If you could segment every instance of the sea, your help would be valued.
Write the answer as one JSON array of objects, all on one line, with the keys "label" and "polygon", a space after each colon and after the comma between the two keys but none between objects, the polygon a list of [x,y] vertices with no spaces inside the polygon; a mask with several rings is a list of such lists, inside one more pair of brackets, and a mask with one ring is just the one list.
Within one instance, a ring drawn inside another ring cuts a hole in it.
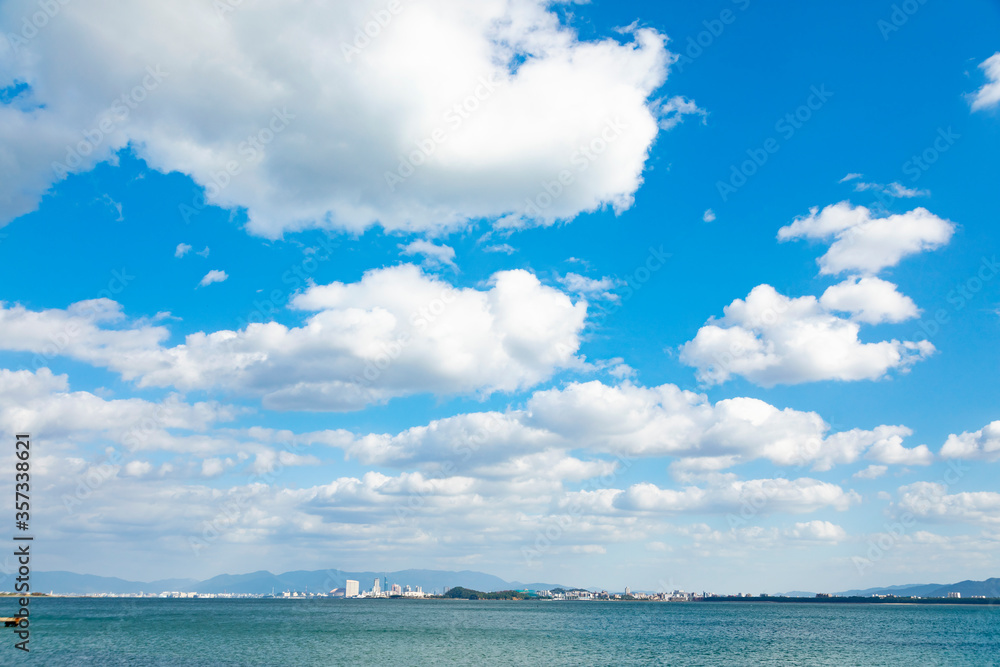
[{"label": "sea", "polygon": [[[15,649],[14,629],[0,627],[0,664],[182,666],[275,665],[675,665],[849,665],[853,666],[1000,665],[1000,606],[726,602],[627,602],[527,601],[276,599],[35,598],[30,601],[30,653]],[[11,615],[9,599],[0,603],[0,615]]]}]

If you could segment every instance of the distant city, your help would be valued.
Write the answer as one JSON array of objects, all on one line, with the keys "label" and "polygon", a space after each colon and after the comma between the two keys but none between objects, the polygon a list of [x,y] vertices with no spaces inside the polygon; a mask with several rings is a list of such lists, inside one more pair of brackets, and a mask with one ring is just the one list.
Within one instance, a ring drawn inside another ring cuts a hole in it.
[{"label": "distant city", "polygon": [[[37,591],[56,597],[125,598],[252,598],[297,599],[326,598],[359,600],[445,598],[475,600],[659,601],[666,602],[759,600],[778,602],[823,602],[854,601],[875,602],[914,601],[968,603],[1000,599],[1000,577],[979,581],[966,580],[949,584],[919,584],[843,591],[834,593],[795,591],[773,593],[733,593],[633,590],[629,585],[618,591],[553,584],[507,581],[486,573],[467,571],[406,570],[395,572],[347,572],[336,570],[286,572],[276,576],[264,570],[241,575],[220,575],[204,581],[189,579],[168,579],[146,583],[65,572],[37,572]],[[0,576],[0,591],[14,591],[13,578]]]}]

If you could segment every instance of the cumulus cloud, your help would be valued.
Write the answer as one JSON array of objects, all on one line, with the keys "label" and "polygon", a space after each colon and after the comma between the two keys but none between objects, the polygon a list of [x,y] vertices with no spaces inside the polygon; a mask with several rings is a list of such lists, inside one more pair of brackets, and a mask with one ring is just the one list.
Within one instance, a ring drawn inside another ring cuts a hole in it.
[{"label": "cumulus cloud", "polygon": [[[564,471],[627,470],[635,457],[675,457],[669,468],[675,479],[686,482],[718,478],[719,471],[762,458],[780,466],[808,466],[821,471],[866,458],[889,464],[921,464],[929,454],[925,446],[906,450],[901,442],[912,433],[907,427],[882,425],[870,430],[860,429],[831,433],[830,426],[817,413],[778,408],[758,399],[742,397],[711,402],[706,397],[671,385],[644,387],[625,381],[615,386],[595,381],[571,383],[562,388],[536,391],[520,410],[459,414],[393,433],[350,434],[344,431],[321,431],[300,436],[300,441],[337,447],[361,463],[405,469],[415,467],[429,474],[473,474],[480,477],[507,476],[520,467],[563,467]],[[597,458],[581,460],[579,451]]]},{"label": "cumulus cloud", "polygon": [[199,286],[203,287],[215,283],[223,282],[228,279],[228,275],[225,271],[219,270],[211,270],[199,281]]},{"label": "cumulus cloud", "polygon": [[660,127],[666,130],[671,129],[683,121],[684,116],[689,115],[700,115],[704,123],[707,118],[707,112],[697,106],[695,102],[682,96],[675,96],[664,100],[657,101],[653,103],[654,108],[659,112],[660,120]]},{"label": "cumulus cloud", "polygon": [[756,286],[745,300],[737,299],[724,309],[724,316],[703,326],[693,340],[681,346],[681,361],[696,368],[699,381],[708,384],[719,384],[738,374],[761,386],[831,380],[876,380],[884,377],[891,371],[903,371],[934,352],[934,346],[928,341],[913,342],[893,340],[865,343],[859,339],[860,323],[836,316],[828,308],[851,311],[856,319],[870,322],[895,321],[913,316],[915,305],[896,291],[894,286],[879,280],[849,280],[828,290],[820,300],[810,296],[792,298],[782,295],[769,285]]},{"label": "cumulus cloud", "polygon": [[871,464],[866,468],[855,473],[852,477],[856,479],[863,479],[867,480],[876,479],[880,477],[886,473],[888,469],[888,466]]},{"label": "cumulus cloud", "polygon": [[893,182],[887,185],[876,183],[860,182],[855,185],[855,191],[867,191],[872,190],[891,197],[898,198],[911,198],[921,196],[929,196],[930,192],[927,190],[909,188],[897,182]]},{"label": "cumulus cloud", "polygon": [[434,268],[440,266],[447,266],[453,269],[458,269],[454,261],[455,253],[453,248],[444,244],[438,245],[426,240],[416,240],[406,245],[401,247],[401,254],[405,256],[423,255],[425,258],[423,265],[428,268]]},{"label": "cumulus cloud", "polygon": [[158,403],[136,398],[108,400],[85,391],[70,391],[67,375],[55,375],[47,368],[41,368],[37,372],[0,369],[0,428],[10,432],[28,430],[35,435],[50,438],[73,437],[84,440],[96,437],[109,438],[132,449],[142,449],[147,442],[156,440],[169,430],[199,431],[236,418],[237,409],[214,402],[185,403],[176,396],[170,396]]},{"label": "cumulus cloud", "polygon": [[818,301],[826,310],[851,313],[852,319],[869,324],[878,324],[884,322],[898,323],[916,317],[920,312],[915,303],[908,297],[898,292],[896,285],[874,277],[853,277],[827,289]]},{"label": "cumulus cloud", "polygon": [[711,209],[707,209],[704,213],[702,217],[703,221],[707,223],[712,222],[716,220],[716,216],[715,212]]},{"label": "cumulus cloud", "polygon": [[29,310],[18,304],[8,305],[0,302],[0,349],[34,354],[30,364],[37,369],[47,366],[52,359],[62,356],[73,358],[97,366],[108,366],[124,372],[131,365],[150,363],[159,344],[170,335],[163,326],[152,326],[145,322],[128,323],[120,304],[109,299],[101,298],[74,303],[65,309]]},{"label": "cumulus cloud", "polygon": [[962,459],[992,461],[1000,460],[1000,421],[994,421],[978,431],[950,434],[940,451],[941,457]]},{"label": "cumulus cloud", "polygon": [[608,490],[596,492],[580,492],[582,498],[587,499],[595,510],[605,507],[606,511],[619,510],[635,512],[735,512],[754,499],[760,499],[761,513],[776,512],[807,513],[826,507],[844,511],[861,499],[854,491],[846,491],[836,485],[808,478],[790,479],[779,478],[740,481],[729,481],[706,487],[685,487],[679,490],[662,488],[650,483],[635,484],[624,490]]},{"label": "cumulus cloud", "polygon": [[948,485],[934,482],[919,482],[898,488],[899,497],[898,506],[900,510],[907,511],[920,518],[937,521],[995,525],[1000,522],[1000,493],[989,491],[948,493]]},{"label": "cumulus cloud", "polygon": [[593,299],[618,300],[619,296],[610,291],[619,285],[619,281],[609,277],[598,279],[589,278],[569,271],[565,276],[561,276],[558,281],[569,293]]},{"label": "cumulus cloud", "polygon": [[175,250],[175,258],[181,258],[191,250],[192,250],[192,246],[188,244],[183,243],[179,243]]},{"label": "cumulus cloud", "polygon": [[793,528],[789,531],[789,535],[795,539],[821,541],[828,542],[839,542],[847,537],[846,531],[840,526],[827,521],[815,520],[813,521],[796,523]]},{"label": "cumulus cloud", "polygon": [[[671,59],[664,34],[642,27],[611,38],[583,40],[543,0],[418,0],[402,3],[376,37],[366,38],[363,29],[377,11],[386,12],[384,0],[299,6],[272,0],[232,5],[185,0],[169,4],[143,0],[123,6],[103,0],[94,5],[61,4],[59,16],[29,40],[2,40],[2,86],[28,81],[31,87],[12,104],[0,106],[0,141],[8,157],[0,168],[0,215],[7,220],[35,209],[42,194],[67,173],[85,172],[127,146],[158,171],[185,173],[204,188],[210,204],[247,210],[250,232],[270,237],[313,226],[359,231],[376,224],[390,230],[441,231],[483,218],[515,217],[550,223],[610,204],[618,211],[628,208],[640,183],[648,153],[661,127],[672,127],[687,113],[701,113],[693,101],[675,95],[662,102],[652,97],[665,81]],[[574,180],[543,212],[529,213],[524,204],[568,169]],[[12,0],[0,6],[0,23],[13,32],[38,6],[31,0]],[[621,131],[611,142],[602,137],[611,123]]]},{"label": "cumulus cloud", "polygon": [[397,396],[419,393],[452,394],[519,390],[539,383],[560,369],[580,366],[583,361],[576,356],[586,316],[586,302],[576,302],[559,290],[541,284],[533,274],[522,270],[497,272],[485,289],[457,289],[409,264],[368,271],[359,282],[314,285],[291,300],[293,310],[311,313],[300,328],[275,323],[251,324],[239,331],[200,332],[188,335],[182,345],[163,347],[167,329],[134,322],[134,328],[104,329],[102,324],[126,324],[119,304],[106,300],[82,302],[63,310],[29,311],[22,307],[0,308],[0,349],[66,356],[109,368],[142,386],[176,387],[183,390],[214,388],[262,397],[266,408],[295,410],[350,410]]},{"label": "cumulus cloud", "polygon": [[985,75],[989,81],[971,96],[971,109],[975,111],[995,106],[1000,102],[1000,52],[997,52],[978,66],[983,70]]},{"label": "cumulus cloud", "polygon": [[906,213],[877,217],[868,209],[862,206],[854,207],[847,201],[825,207],[821,212],[817,207],[811,208],[808,216],[801,217],[779,230],[777,239],[784,241],[802,238],[832,242],[827,252],[817,260],[821,274],[838,274],[846,272],[859,272],[870,276],[897,264],[906,256],[941,247],[949,242],[955,228],[954,224],[938,217],[923,208],[917,208]]}]

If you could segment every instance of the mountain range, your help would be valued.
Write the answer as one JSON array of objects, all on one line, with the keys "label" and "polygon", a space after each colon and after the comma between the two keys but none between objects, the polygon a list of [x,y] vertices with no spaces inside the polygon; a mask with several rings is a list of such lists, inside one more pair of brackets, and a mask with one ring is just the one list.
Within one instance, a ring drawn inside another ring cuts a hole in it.
[{"label": "mountain range", "polygon": [[[855,589],[833,593],[834,596],[851,597],[870,597],[874,595],[893,595],[901,597],[947,597],[947,593],[952,592],[960,593],[963,598],[975,596],[1000,597],[1000,578],[990,578],[983,581],[975,581],[967,580],[951,584],[913,584],[863,589]],[[789,591],[783,594],[790,597],[814,597],[816,593],[801,591]]]},{"label": "mountain range", "polygon": [[[390,584],[419,586],[426,592],[444,592],[447,588],[459,585],[487,592],[503,590],[569,588],[556,584],[507,581],[493,575],[472,571],[444,571],[411,569],[394,572],[352,572],[336,570],[296,571],[274,574],[268,571],[260,571],[244,574],[223,574],[201,581],[194,579],[166,579],[149,582],[131,581],[119,578],[74,573],[65,571],[33,572],[31,582],[33,591],[83,595],[103,593],[129,594],[171,591],[184,592],[256,594],[280,593],[286,590],[296,591],[327,592],[335,588],[344,588],[347,579],[358,580],[362,590],[370,589],[376,577],[387,577]],[[0,576],[0,590],[13,591],[15,574]]]},{"label": "mountain range", "polygon": [[[371,589],[375,577],[388,578],[389,584],[419,586],[427,593],[442,593],[450,587],[459,586],[487,592],[507,590],[550,590],[556,588],[569,589],[573,587],[560,584],[507,581],[493,575],[474,571],[452,571],[410,569],[393,572],[322,570],[309,571],[299,570],[276,574],[264,570],[243,574],[223,574],[204,580],[178,578],[143,582],[63,571],[33,572],[31,581],[33,591],[83,595],[105,593],[123,594],[156,593],[168,591],[210,593],[263,594],[291,591],[327,592],[335,588],[344,588],[347,579],[358,580],[362,590]],[[833,593],[838,597],[884,595],[930,597],[946,597],[948,592],[959,592],[963,598],[973,596],[1000,597],[1000,578],[992,578],[982,581],[964,581],[951,584],[914,584],[849,590]],[[14,574],[0,576],[0,590],[14,591]],[[815,592],[791,591],[782,594],[791,597],[815,597]]]}]

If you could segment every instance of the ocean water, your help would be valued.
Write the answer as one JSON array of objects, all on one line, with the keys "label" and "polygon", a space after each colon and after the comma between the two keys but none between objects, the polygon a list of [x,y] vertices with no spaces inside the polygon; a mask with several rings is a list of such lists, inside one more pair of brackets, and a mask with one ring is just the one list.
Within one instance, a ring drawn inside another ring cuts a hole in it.
[{"label": "ocean water", "polygon": [[[432,600],[332,600],[32,599],[30,655],[14,649],[14,631],[1,627],[0,664],[79,665],[477,665],[915,665],[1000,665],[1000,607],[837,604],[452,601]],[[10,604],[2,604],[0,615],[7,615]]]}]

